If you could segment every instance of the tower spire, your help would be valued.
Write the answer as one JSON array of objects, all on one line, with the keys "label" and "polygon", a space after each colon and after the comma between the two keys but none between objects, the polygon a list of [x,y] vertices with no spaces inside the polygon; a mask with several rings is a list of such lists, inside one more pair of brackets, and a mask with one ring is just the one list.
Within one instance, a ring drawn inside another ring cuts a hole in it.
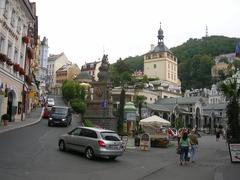
[{"label": "tower spire", "polygon": [[158,37],[157,35],[158,39],[158,44],[159,44],[163,43],[164,35],[163,36],[163,31],[161,27],[161,21],[160,23],[160,28],[158,32]]}]

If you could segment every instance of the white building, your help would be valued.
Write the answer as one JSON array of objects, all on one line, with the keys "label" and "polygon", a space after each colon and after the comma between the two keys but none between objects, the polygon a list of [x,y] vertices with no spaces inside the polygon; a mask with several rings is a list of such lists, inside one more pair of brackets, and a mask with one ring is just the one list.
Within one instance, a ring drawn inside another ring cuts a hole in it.
[{"label": "white building", "polygon": [[39,66],[37,78],[40,82],[40,92],[41,90],[40,94],[45,94],[46,84],[48,72],[47,70],[48,58],[49,48],[48,44],[48,40],[45,36],[41,42],[40,41],[39,56]]},{"label": "white building", "polygon": [[64,65],[67,64],[71,64],[71,63],[68,59],[64,53],[60,53],[62,54],[54,55],[49,54],[51,55],[48,57],[47,72],[48,70],[47,79],[47,85],[46,85],[48,90],[52,93],[57,93],[56,86],[56,71]]},{"label": "white building", "polygon": [[[0,0],[0,67],[0,115],[7,113],[11,116],[11,120],[18,120],[23,117],[22,111],[26,112],[26,107],[22,104],[26,105],[25,99],[27,99],[29,86],[24,82],[24,76],[29,74],[31,65],[29,60],[34,57],[29,57],[25,54],[29,49],[32,53],[32,43],[34,34],[34,24],[36,21],[36,17],[35,13],[36,3],[31,3],[27,0]],[[25,94],[27,98],[23,98],[23,94]],[[30,32],[30,28],[32,28],[33,32]]]}]

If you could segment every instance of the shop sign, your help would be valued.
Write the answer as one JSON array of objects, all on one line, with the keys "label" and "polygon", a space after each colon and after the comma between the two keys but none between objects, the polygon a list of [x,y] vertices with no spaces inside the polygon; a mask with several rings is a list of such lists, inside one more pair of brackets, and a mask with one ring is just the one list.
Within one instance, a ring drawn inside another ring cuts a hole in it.
[{"label": "shop sign", "polygon": [[240,163],[240,143],[231,143],[227,144],[229,145],[229,152],[230,154],[231,162],[235,162]]},{"label": "shop sign", "polygon": [[148,133],[144,133],[144,135],[143,133],[140,139],[140,149],[143,150],[149,150],[150,146],[150,135]]}]

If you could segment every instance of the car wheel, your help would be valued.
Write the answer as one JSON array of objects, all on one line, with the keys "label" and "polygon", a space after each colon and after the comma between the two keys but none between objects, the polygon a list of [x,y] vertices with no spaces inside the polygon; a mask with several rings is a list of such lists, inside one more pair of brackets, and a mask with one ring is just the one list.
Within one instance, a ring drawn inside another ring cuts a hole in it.
[{"label": "car wheel", "polygon": [[118,156],[109,156],[109,160],[115,160],[117,157]]},{"label": "car wheel", "polygon": [[59,143],[59,150],[61,151],[65,151],[66,150],[65,143],[63,140],[60,140]]},{"label": "car wheel", "polygon": [[85,154],[86,158],[92,160],[90,159],[94,159],[94,152],[92,148],[88,147],[85,152]]}]

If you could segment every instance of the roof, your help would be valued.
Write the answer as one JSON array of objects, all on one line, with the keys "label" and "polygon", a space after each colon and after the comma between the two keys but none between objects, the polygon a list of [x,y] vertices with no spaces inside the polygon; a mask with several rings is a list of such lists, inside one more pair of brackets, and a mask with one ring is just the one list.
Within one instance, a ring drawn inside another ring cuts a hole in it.
[{"label": "roof", "polygon": [[165,45],[163,42],[160,42],[154,49],[149,52],[150,53],[166,52],[168,52],[172,54],[173,54]]},{"label": "roof", "polygon": [[203,106],[203,110],[219,110],[226,109],[227,104],[225,103],[221,103],[219,104],[209,104],[205,106]]},{"label": "roof", "polygon": [[76,80],[78,80],[87,79],[92,80],[92,76],[87,72],[83,71],[78,74],[80,75],[76,75],[78,76],[74,79]]},{"label": "roof", "polygon": [[166,98],[160,99],[154,104],[194,104],[198,102],[199,101],[203,103],[205,103],[204,99],[203,98],[199,96],[194,96],[196,97],[186,97],[170,98]]},{"label": "roof", "polygon": [[71,64],[66,64],[64,65],[57,70],[56,72],[65,71],[69,70],[67,69],[69,68],[73,65]]},{"label": "roof", "polygon": [[63,55],[65,54],[63,53],[56,55],[51,55],[48,57],[48,61],[55,61],[56,60]]},{"label": "roof", "polygon": [[169,109],[173,109],[166,106],[167,105],[153,104],[147,104],[147,107],[152,110],[159,111],[163,111],[168,112],[172,111]]}]

